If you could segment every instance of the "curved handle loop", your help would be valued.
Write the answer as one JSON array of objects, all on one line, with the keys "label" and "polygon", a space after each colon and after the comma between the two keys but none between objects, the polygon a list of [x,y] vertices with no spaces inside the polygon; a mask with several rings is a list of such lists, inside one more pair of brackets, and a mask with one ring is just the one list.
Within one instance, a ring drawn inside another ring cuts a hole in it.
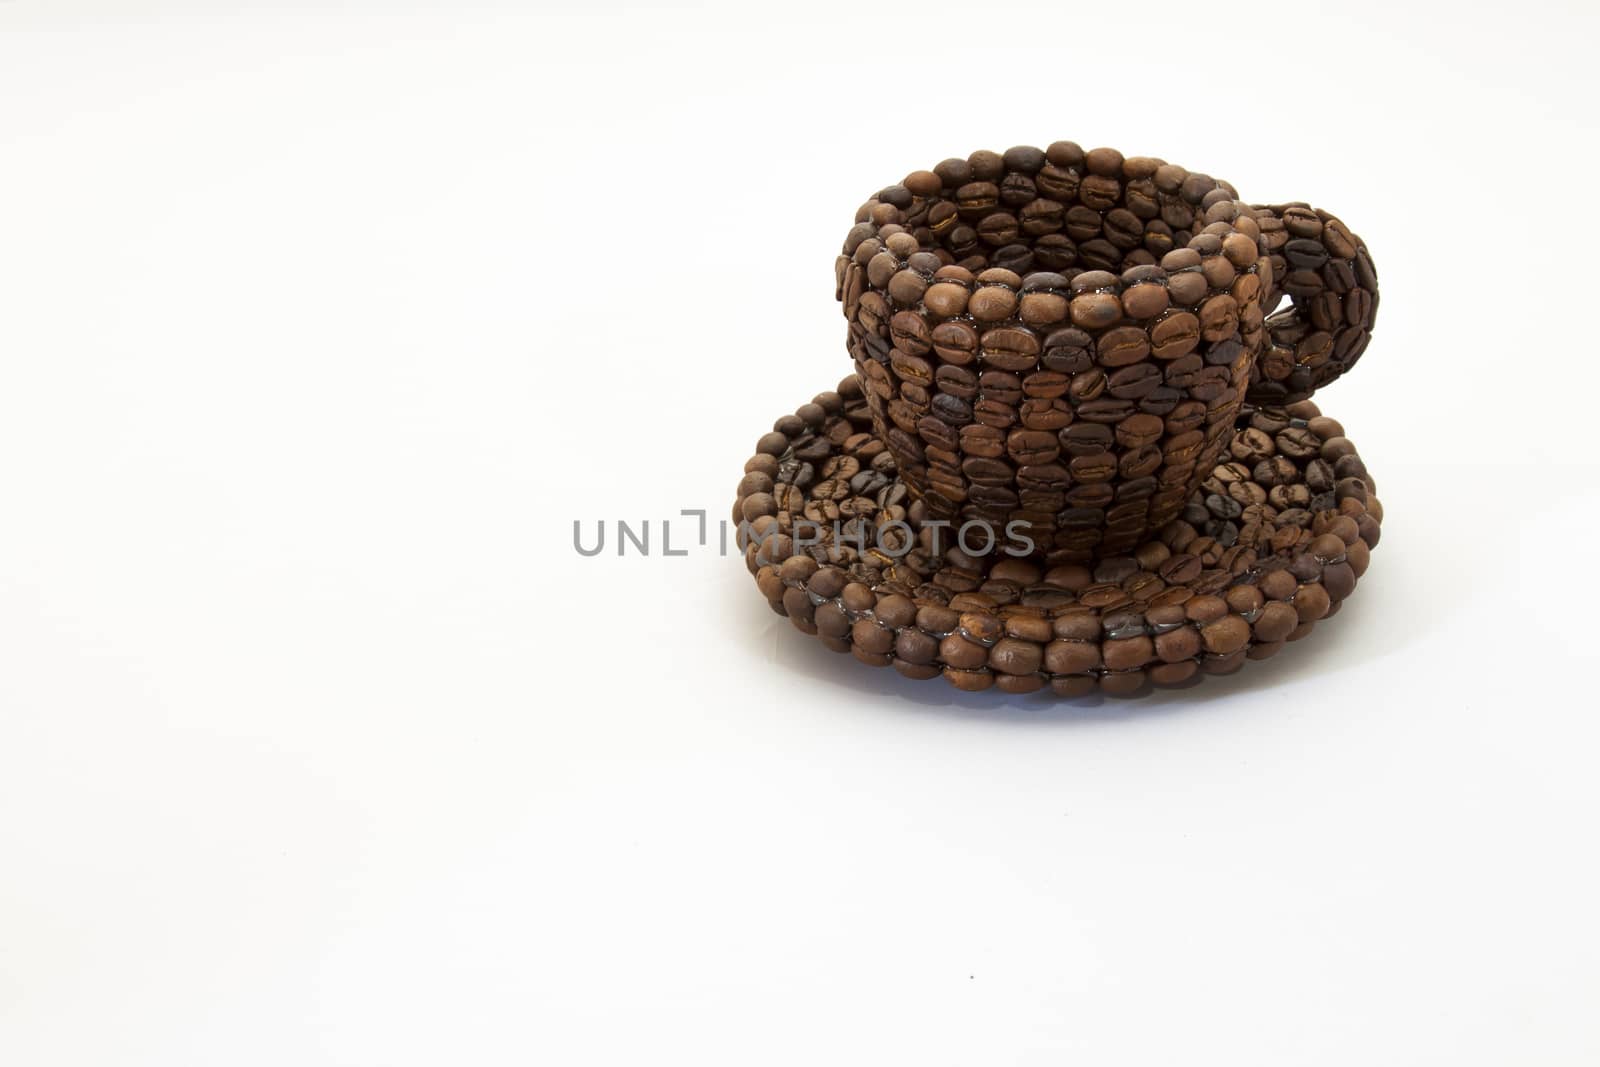
[{"label": "curved handle loop", "polygon": [[[1260,246],[1272,261],[1272,283],[1265,302],[1267,341],[1253,368],[1246,402],[1259,406],[1284,405],[1307,398],[1354,366],[1368,345],[1379,302],[1376,270],[1365,244],[1331,213],[1300,203],[1251,206],[1261,230]],[[1286,294],[1293,304],[1275,314],[1274,309]]]}]

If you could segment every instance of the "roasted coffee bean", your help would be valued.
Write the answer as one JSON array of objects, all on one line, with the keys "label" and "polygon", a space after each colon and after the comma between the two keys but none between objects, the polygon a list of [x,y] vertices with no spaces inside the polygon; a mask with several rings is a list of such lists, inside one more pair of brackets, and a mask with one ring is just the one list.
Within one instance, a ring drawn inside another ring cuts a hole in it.
[{"label": "roasted coffee bean", "polygon": [[1072,455],[1086,455],[1098,453],[1109,449],[1113,440],[1114,432],[1110,426],[1088,422],[1076,422],[1058,434],[1064,448]]},{"label": "roasted coffee bean", "polygon": [[1076,244],[1065,234],[1053,233],[1037,238],[1033,245],[1033,268],[1055,271],[1067,270],[1073,267],[1077,260]]},{"label": "roasted coffee bean", "polygon": [[1149,319],[1159,315],[1167,309],[1170,299],[1165,285],[1157,282],[1146,282],[1134,285],[1123,294],[1121,302],[1126,313],[1131,319]]},{"label": "roasted coffee bean", "polygon": [[993,181],[978,180],[967,183],[955,191],[954,202],[961,215],[969,219],[978,219],[992,211],[998,206],[999,188]]},{"label": "roasted coffee bean", "polygon": [[968,302],[968,310],[975,320],[982,322],[993,322],[1011,317],[1017,309],[1018,301],[1018,294],[1009,287],[1002,285],[992,285],[978,288],[971,296]]},{"label": "roasted coffee bean", "polygon": [[1290,458],[1296,460],[1304,460],[1319,455],[1321,442],[1312,432],[1303,427],[1290,426],[1279,432],[1274,438],[1277,449]]},{"label": "roasted coffee bean", "polygon": [[1121,368],[1109,376],[1107,383],[1107,391],[1111,396],[1126,399],[1136,399],[1148,395],[1162,383],[1162,373],[1159,367],[1151,363],[1139,363]]},{"label": "roasted coffee bean", "polygon": [[933,366],[924,358],[894,349],[891,354],[890,365],[892,371],[904,382],[912,382],[922,384],[931,383],[933,379]]},{"label": "roasted coffee bean", "polygon": [[739,483],[737,492],[739,497],[743,498],[760,493],[771,493],[775,483],[770,475],[762,471],[752,471],[744,476]]},{"label": "roasted coffee bean", "polygon": [[1086,242],[1098,239],[1102,228],[1102,219],[1100,213],[1084,205],[1076,204],[1069,207],[1065,215],[1065,229],[1067,237],[1076,242]]},{"label": "roasted coffee bean", "polygon": [[1192,351],[1200,341],[1201,328],[1199,319],[1192,312],[1180,311],[1167,314],[1150,329],[1150,348],[1153,355],[1162,360],[1175,359]]},{"label": "roasted coffee bean", "polygon": [[1153,414],[1142,413],[1129,416],[1118,423],[1114,429],[1115,439],[1120,446],[1129,450],[1139,450],[1158,441],[1163,433],[1164,425],[1162,419]]},{"label": "roasted coffee bean", "polygon": [[1103,369],[1090,369],[1075,375],[1069,380],[1069,394],[1071,400],[1075,405],[1098,397],[1104,393],[1107,383],[1107,375]]},{"label": "roasted coffee bean", "polygon": [[[1034,367],[1041,351],[1041,343],[1039,337],[1029,329],[1018,327],[997,327],[986,330],[980,337],[980,354],[984,365],[1012,371],[1026,370]],[[986,293],[992,290],[979,290]]]},{"label": "roasted coffee bean", "polygon": [[980,393],[983,399],[1013,407],[1020,404],[1024,396],[1022,380],[1015,374],[1000,370],[985,370],[979,376]]},{"label": "roasted coffee bean", "polygon": [[1122,316],[1121,305],[1116,295],[1109,292],[1084,292],[1072,299],[1069,309],[1071,320],[1074,325],[1090,330],[1102,329],[1117,322]]},{"label": "roasted coffee bean", "polygon": [[997,396],[987,396],[974,403],[974,416],[977,421],[1001,429],[1007,429],[1017,422],[1017,411],[1013,401]]},{"label": "roasted coffee bean", "polygon": [[983,425],[970,425],[962,428],[960,435],[960,450],[969,455],[995,457],[1005,454],[1006,434],[999,429]]},{"label": "roasted coffee bean", "polygon": [[[931,447],[935,447],[953,452],[959,445],[958,433],[954,426],[938,417],[928,415],[917,422],[917,430],[920,437]],[[958,404],[963,402],[941,396],[941,402],[946,400]]]},{"label": "roasted coffee bean", "polygon": [[1120,269],[1122,262],[1122,252],[1117,246],[1106,240],[1097,238],[1080,242],[1078,250],[1082,265],[1093,271],[1114,272]]},{"label": "roasted coffee bean", "polygon": [[1044,370],[1027,375],[1022,382],[1023,393],[1030,399],[1055,399],[1067,393],[1074,378],[1060,372]]},{"label": "roasted coffee bean", "polygon": [[1108,242],[1120,249],[1136,249],[1142,242],[1144,231],[1144,223],[1140,217],[1127,209],[1118,207],[1112,209],[1106,213],[1103,224],[1103,231]]},{"label": "roasted coffee bean", "polygon": [[1018,146],[1008,149],[1002,156],[1003,164],[1008,171],[1025,175],[1037,174],[1046,163],[1046,154],[1038,148],[1029,146]]},{"label": "roasted coffee bean", "polygon": [[1227,614],[1205,625],[1200,632],[1202,642],[1207,652],[1217,655],[1226,655],[1242,650],[1251,638],[1251,627],[1243,618],[1234,614]]},{"label": "roasted coffee bean", "polygon": [[1068,300],[1064,295],[1053,292],[1023,292],[1019,304],[1019,317],[1030,326],[1047,326],[1064,321],[1068,317],[1069,309]]},{"label": "roasted coffee bean", "polygon": [[1060,446],[1055,434],[1047,431],[1035,430],[1018,430],[1011,433],[1007,442],[1007,449],[1012,459],[1019,464],[1040,464],[1052,462],[1060,453]]},{"label": "roasted coffee bean", "polygon": [[1167,285],[1170,302],[1181,307],[1192,308],[1200,304],[1206,296],[1208,289],[1204,276],[1197,267],[1174,273],[1169,277]]},{"label": "roasted coffee bean", "polygon": [[993,266],[1004,268],[1018,274],[1024,274],[1033,268],[1035,256],[1033,252],[1026,244],[1010,243],[998,248],[987,258]]},{"label": "roasted coffee bean", "polygon": [[1043,650],[1039,644],[1011,637],[1006,637],[997,642],[990,651],[989,666],[998,673],[1009,675],[1025,675],[1038,671],[1043,664]]},{"label": "roasted coffee bean", "polygon": [[1074,480],[1079,483],[1095,483],[1108,481],[1117,474],[1116,458],[1111,452],[1101,452],[1094,454],[1074,457],[1069,461],[1068,467]]},{"label": "roasted coffee bean", "polygon": [[1019,208],[1038,201],[1037,187],[1028,174],[1013,170],[1006,174],[999,184],[999,194],[1000,202],[1008,207]]},{"label": "roasted coffee bean", "polygon": [[1076,375],[1092,370],[1095,366],[1090,349],[1060,348],[1046,348],[1039,362],[1044,368],[1068,375]]},{"label": "roasted coffee bean", "polygon": [[[1103,526],[1105,522],[1104,508],[1115,499],[1115,489],[1107,482],[1075,484],[1066,494],[1065,502],[1069,507],[1057,516],[1063,526],[1070,525],[1069,514],[1082,517],[1074,521],[1086,526]],[[1093,522],[1088,521],[1089,516],[1093,516]]]},{"label": "roasted coffee bean", "polygon": [[1020,465],[1016,471],[1016,483],[1020,489],[1036,491],[1053,491],[1061,489],[1069,484],[1070,478],[1068,469],[1058,464]]},{"label": "roasted coffee bean", "polygon": [[1022,425],[1027,428],[1054,431],[1066,426],[1073,420],[1072,409],[1066,401],[1060,398],[1045,398],[1033,397],[1024,401],[1019,410]]},{"label": "roasted coffee bean", "polygon": [[1211,346],[1205,355],[1204,360],[1209,366],[1220,369],[1229,367],[1239,360],[1245,351],[1244,346],[1237,341],[1231,339],[1218,342]]},{"label": "roasted coffee bean", "polygon": [[1207,299],[1201,305],[1198,312],[1201,325],[1201,335],[1204,340],[1212,342],[1225,341],[1235,333],[1238,327],[1238,304],[1232,297],[1224,294],[1218,294]]},{"label": "roasted coffee bean", "polygon": [[937,282],[924,291],[922,298],[925,307],[934,314],[944,318],[952,318],[965,312],[971,293],[967,286],[952,282]]},{"label": "roasted coffee bean", "polygon": [[1157,385],[1138,401],[1139,411],[1158,415],[1162,415],[1172,410],[1177,404],[1182,395],[1180,391],[1168,385]]},{"label": "roasted coffee bean", "polygon": [[1365,463],[1356,455],[1348,455],[1339,457],[1334,466],[1334,475],[1341,480],[1347,478],[1357,478],[1370,482],[1370,480]]},{"label": "roasted coffee bean", "polygon": [[[932,406],[934,416],[943,423],[951,436],[956,432],[954,428],[962,426],[972,421],[973,415],[971,405],[965,400],[956,395],[941,392],[935,396]],[[953,439],[943,447],[951,448],[957,447]],[[919,422],[919,432],[927,421],[923,420]]]},{"label": "roasted coffee bean", "polygon": [[965,322],[953,321],[942,323],[933,329],[931,338],[935,352],[940,359],[955,365],[964,365],[973,362],[978,352],[979,342],[977,331]]},{"label": "roasted coffee bean", "polygon": [[977,394],[978,382],[977,375],[967,367],[951,364],[940,364],[934,375],[934,384],[939,394],[946,395],[967,401],[974,399]]},{"label": "roasted coffee bean", "polygon": [[1320,241],[1307,238],[1298,238],[1288,241],[1283,249],[1283,255],[1290,268],[1296,270],[1319,270],[1328,260],[1328,251]]},{"label": "roasted coffee bean", "polygon": [[974,483],[982,485],[1009,485],[1014,479],[1015,472],[1011,466],[1002,460],[983,457],[973,456],[966,459],[962,464],[962,472]]},{"label": "roasted coffee bean", "polygon": [[1124,480],[1123,486],[1119,488],[1119,499],[1121,489],[1137,480],[1153,473],[1162,465],[1164,457],[1161,449],[1152,444],[1137,450],[1122,453],[1118,463],[1119,472]]},{"label": "roasted coffee bean", "polygon": [[1103,366],[1110,368],[1127,366],[1145,358],[1151,352],[1150,339],[1143,330],[1135,327],[1120,327],[1108,331],[1100,337],[1096,345],[1096,360]]},{"label": "roasted coffee bean", "polygon": [[1213,493],[1206,497],[1204,509],[1209,515],[1218,519],[1229,520],[1238,518],[1243,510],[1241,504],[1231,497]]},{"label": "roasted coffee bean", "polygon": [[1135,412],[1132,402],[1124,399],[1112,397],[1101,397],[1085,401],[1077,407],[1077,416],[1083,420],[1114,425]]}]

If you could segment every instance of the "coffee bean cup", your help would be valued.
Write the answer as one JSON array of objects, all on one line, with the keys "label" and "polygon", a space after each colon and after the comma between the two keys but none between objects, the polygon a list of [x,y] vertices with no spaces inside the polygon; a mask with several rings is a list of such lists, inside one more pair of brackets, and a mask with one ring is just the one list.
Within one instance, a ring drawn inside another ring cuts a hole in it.
[{"label": "coffee bean cup", "polygon": [[[1377,305],[1375,272],[1365,247],[1335,217],[1302,204],[1250,206],[1225,182],[1153,159],[1059,142],[1047,148],[978,153],[909,175],[862,205],[836,265],[837,294],[849,324],[847,341],[875,428],[924,519],[989,525],[995,544],[1028,547],[1040,558],[1064,562],[1124,555],[1178,517],[1229,445],[1241,404],[1281,405],[1305,398],[1354,364],[1366,347]],[[1286,296],[1291,306],[1267,317]]]}]

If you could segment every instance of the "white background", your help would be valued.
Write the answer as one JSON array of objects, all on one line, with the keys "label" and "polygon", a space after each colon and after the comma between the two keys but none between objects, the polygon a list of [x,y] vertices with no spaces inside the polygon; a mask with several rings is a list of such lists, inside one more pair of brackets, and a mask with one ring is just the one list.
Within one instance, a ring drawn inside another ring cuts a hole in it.
[{"label": "white background", "polygon": [[[1595,660],[1597,470],[1595,396],[1596,13],[1563,6],[1022,5],[203,4],[0,3],[0,1061],[8,1065],[613,1064],[779,1065],[1592,1064],[1600,1061]],[[1384,282],[1378,332],[1361,368],[1320,397],[1369,460],[1388,514],[1370,573],[1340,616],[1269,664],[1142,702],[1063,705],[908,681],[833,656],[768,611],[740,561],[697,547],[686,558],[578,557],[571,522],[662,520],[687,507],[722,515],[757,436],[849,370],[831,267],[856,206],[875,189],[950,155],[1063,138],[1157,156],[1232,180],[1249,200],[1307,199],[1339,213],[1371,245]]]}]

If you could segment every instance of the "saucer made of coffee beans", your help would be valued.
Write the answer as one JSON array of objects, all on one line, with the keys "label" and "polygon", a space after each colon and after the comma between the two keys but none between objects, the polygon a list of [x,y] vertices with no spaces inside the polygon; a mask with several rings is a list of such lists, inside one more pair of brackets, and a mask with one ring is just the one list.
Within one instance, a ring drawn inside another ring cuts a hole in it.
[{"label": "saucer made of coffee beans", "polygon": [[1226,452],[1179,518],[1127,555],[1096,560],[1020,559],[999,552],[977,556],[933,543],[937,530],[922,526],[923,510],[898,480],[892,456],[876,436],[856,377],[777,420],[745,466],[733,512],[748,567],[772,609],[833,650],[916,679],[941,677],[962,690],[1048,691],[1065,698],[1100,692],[1124,697],[1239,670],[1246,660],[1268,659],[1336,613],[1368,566],[1382,514],[1373,480],[1339,425],[1308,402],[1242,411]]}]

